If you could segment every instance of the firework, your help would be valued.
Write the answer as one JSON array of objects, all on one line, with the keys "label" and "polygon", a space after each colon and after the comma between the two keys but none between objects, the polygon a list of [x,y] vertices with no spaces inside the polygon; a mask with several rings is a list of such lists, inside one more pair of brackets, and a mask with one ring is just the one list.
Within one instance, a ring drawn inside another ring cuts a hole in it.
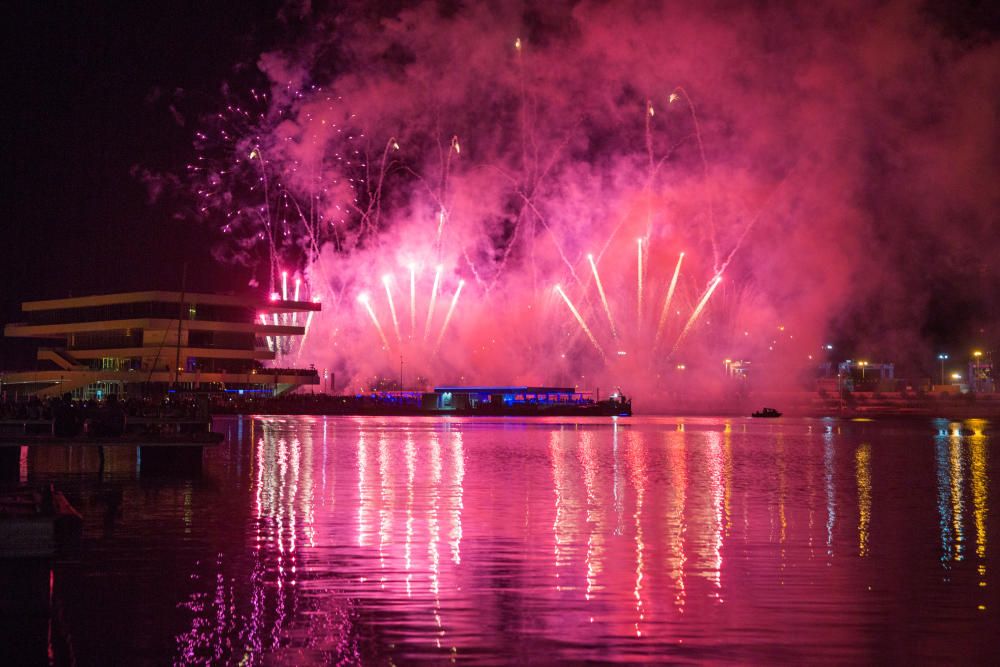
[{"label": "firework", "polygon": [[[275,350],[275,344],[274,339],[270,336],[266,336],[266,341],[269,351],[274,352]],[[268,325],[268,321],[265,314],[261,313],[259,317],[263,325]]]},{"label": "firework", "polygon": [[668,289],[657,327],[653,349],[655,350],[660,340],[666,323],[680,273],[681,266],[684,258],[684,252],[681,252],[674,270]]},{"label": "firework", "polygon": [[606,356],[602,347],[582,317],[577,309],[568,297],[560,285],[556,285],[554,289],[562,298],[578,323],[590,341],[603,358]]},{"label": "firework", "polygon": [[[295,280],[295,284],[293,300],[298,303],[300,297],[301,283],[301,279],[297,277]],[[293,325],[297,324],[297,311],[293,311],[292,316],[292,323]]]},{"label": "firework", "polygon": [[411,338],[416,335],[416,267],[411,263],[409,267],[410,279],[410,320],[411,318],[410,335]]},{"label": "firework", "polygon": [[[298,350],[297,360],[300,358],[309,334],[315,311],[309,311],[308,315],[307,315],[303,333]],[[311,299],[313,303],[319,303],[321,299],[319,296],[315,296]]]},{"label": "firework", "polygon": [[637,241],[637,307],[636,326],[637,332],[641,330],[643,293],[643,241],[640,237]]},{"label": "firework", "polygon": [[432,287],[429,301],[428,310],[423,337],[424,341],[427,341],[432,323],[435,305],[443,267],[439,264],[435,271],[435,275]]},{"label": "firework", "polygon": [[677,339],[671,352],[671,356],[675,353],[703,310],[722,279],[722,275],[717,275],[711,282],[709,286],[699,301]]},{"label": "firework", "polygon": [[[370,210],[373,196],[367,187],[367,163],[356,144],[365,137],[357,128],[355,117],[343,108],[342,100],[317,86],[304,90],[287,89],[274,96],[252,90],[248,100],[232,100],[221,111],[206,118],[194,135],[195,160],[186,168],[199,217],[217,226],[226,241],[218,247],[235,261],[255,266],[262,260],[267,267],[267,290],[273,291],[281,277],[280,266],[313,264],[326,243],[342,248],[345,233],[362,220],[351,220],[351,212]],[[293,134],[289,134],[288,118],[296,118]]]},{"label": "firework", "polygon": [[[693,332],[719,281],[716,277],[692,306],[679,298],[683,252],[669,275],[652,253],[653,243],[697,245],[719,276],[740,245],[728,246],[720,266],[712,211],[709,203],[709,234],[694,226],[658,226],[662,202],[675,201],[663,170],[701,166],[701,177],[709,177],[695,106],[680,87],[660,102],[640,99],[633,127],[638,142],[624,143],[613,163],[632,170],[603,192],[610,216],[562,173],[562,147],[548,160],[537,147],[546,145],[535,124],[544,113],[533,107],[529,55],[518,38],[511,66],[518,67],[520,144],[519,158],[492,154],[481,133],[459,138],[454,129],[468,126],[444,117],[434,131],[410,125],[384,132],[374,125],[371,140],[340,98],[321,88],[276,90],[259,111],[236,105],[219,116],[219,128],[198,137],[200,158],[194,166],[201,212],[231,238],[234,259],[268,272],[267,288],[275,300],[296,300],[323,292],[324,313],[305,316],[306,335],[315,326],[330,332],[325,336],[268,336],[268,348],[283,356],[297,343],[299,357],[334,354],[349,367],[382,374],[403,346],[419,374],[430,379],[442,371],[476,374],[476,368],[452,368],[436,353],[450,335],[475,353],[469,357],[505,371],[489,357],[491,349],[537,366],[511,367],[510,373],[552,375],[554,370],[536,361],[560,350],[589,378],[620,371],[624,362],[644,365],[650,374],[664,371],[667,361],[654,352],[672,344],[675,352]],[[686,101],[680,121],[688,128],[675,147],[693,136],[698,145],[687,165],[655,153],[655,147],[667,144],[658,125],[676,124],[674,102]],[[571,227],[553,204],[595,204],[595,215],[608,220]],[[499,342],[474,323],[485,315],[517,327],[517,335]],[[580,247],[600,252],[587,256],[601,306],[578,276]],[[576,357],[555,332],[573,329],[572,347],[585,347],[576,325],[601,356]],[[575,323],[551,300],[538,299],[541,286],[559,283],[556,289]],[[645,228],[622,234],[637,216],[627,211],[630,198],[644,207]],[[300,325],[302,315],[279,311],[261,320],[265,323]],[[474,278],[475,295],[446,278],[457,273]],[[667,318],[675,312],[688,317],[678,336]],[[395,298],[406,299],[405,270],[409,273],[409,323],[404,302],[397,310]],[[438,298],[453,290],[443,317],[437,318]],[[576,281],[579,308],[563,287]],[[610,366],[604,347],[627,359]],[[554,314],[567,324],[559,329],[547,326]],[[668,284],[661,310],[659,284]],[[387,337],[390,318],[397,346]],[[358,308],[347,295],[360,291]],[[370,355],[379,344],[387,354]],[[418,309],[426,315],[420,332]],[[456,308],[464,291],[463,309]]]},{"label": "firework", "polygon": [[383,276],[382,280],[385,290],[389,306],[394,329],[397,339],[401,344],[402,338],[392,295],[390,284],[390,277],[388,274]]},{"label": "firework", "polygon": [[382,342],[384,349],[388,350],[390,347],[389,343],[374,311],[370,302],[370,298],[367,293],[363,293],[358,296],[358,302],[361,303],[368,313],[375,327]]},{"label": "firework", "polygon": [[439,334],[435,343],[434,350],[434,354],[436,354],[442,342],[449,324],[451,320],[459,299],[460,294],[464,285],[464,280],[461,280],[454,294]]},{"label": "firework", "polygon": [[599,275],[597,267],[592,254],[588,254],[587,258],[591,266],[595,281],[605,312],[607,316],[613,337],[617,339],[617,334],[613,317],[605,291]]}]

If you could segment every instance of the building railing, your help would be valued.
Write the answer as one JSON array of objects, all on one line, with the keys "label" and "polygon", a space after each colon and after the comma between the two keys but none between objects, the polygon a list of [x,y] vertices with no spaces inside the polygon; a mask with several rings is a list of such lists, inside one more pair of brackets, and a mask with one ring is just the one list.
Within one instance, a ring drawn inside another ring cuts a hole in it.
[{"label": "building railing", "polygon": [[318,372],[314,369],[290,368],[277,368],[265,367],[254,371],[255,374],[260,375],[273,375],[296,376],[318,376]]}]

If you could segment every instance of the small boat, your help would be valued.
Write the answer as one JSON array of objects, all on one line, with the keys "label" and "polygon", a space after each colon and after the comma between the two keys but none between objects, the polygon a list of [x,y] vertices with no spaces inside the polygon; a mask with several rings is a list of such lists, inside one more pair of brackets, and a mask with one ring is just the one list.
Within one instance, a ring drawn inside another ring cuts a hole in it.
[{"label": "small boat", "polygon": [[777,418],[782,416],[782,413],[773,408],[765,407],[762,410],[752,413],[751,417],[758,418]]}]

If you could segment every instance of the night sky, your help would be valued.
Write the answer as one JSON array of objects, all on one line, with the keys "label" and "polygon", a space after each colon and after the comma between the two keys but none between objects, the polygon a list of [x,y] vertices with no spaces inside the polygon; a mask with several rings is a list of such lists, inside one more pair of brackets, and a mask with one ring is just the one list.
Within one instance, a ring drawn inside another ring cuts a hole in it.
[{"label": "night sky", "polygon": [[[175,288],[180,285],[183,263],[188,262],[188,286],[211,291],[239,290],[247,281],[210,258],[210,237],[206,228],[175,219],[168,205],[150,205],[146,187],[133,173],[134,168],[177,169],[191,156],[191,127],[178,125],[165,99],[217,100],[221,83],[232,76],[239,65],[253,62],[276,23],[278,3],[47,3],[19,1],[5,5],[4,57],[7,94],[2,97],[6,124],[3,179],[7,209],[2,247],[3,321],[16,321],[21,300],[145,288]],[[0,349],[21,362],[24,346],[5,340]]]},{"label": "night sky", "polygon": [[[262,53],[290,43],[290,35],[312,21],[298,16],[291,27],[284,17],[295,15],[299,5],[276,2],[234,3],[46,3],[18,1],[7,6],[3,45],[7,84],[3,102],[6,121],[4,186],[8,208],[2,247],[3,321],[17,320],[21,300],[147,288],[178,288],[184,264],[188,265],[188,288],[222,292],[246,290],[250,271],[216,262],[210,253],[217,231],[178,217],[176,200],[166,197],[152,203],[141,172],[180,173],[192,156],[192,137],[198,118],[222,103],[222,86],[261,77],[255,66]],[[860,259],[913,267],[899,287],[920,293],[920,309],[906,325],[933,348],[994,341],[998,306],[995,261],[983,258],[997,247],[981,244],[997,232],[996,210],[992,219],[956,220],[950,250],[938,256],[940,236],[882,222],[910,215],[899,207],[899,191],[887,199],[876,180],[862,205],[877,223],[868,235],[879,256]],[[996,63],[997,16],[987,3],[927,3],[913,12],[959,50],[991,48]],[[847,346],[857,337],[869,340],[885,327],[875,314],[884,308],[877,293],[869,293],[829,319],[830,337]],[[524,12],[523,27],[540,45],[561,34],[555,14]],[[866,153],[867,169],[880,174],[897,168],[890,141]],[[0,366],[24,365],[25,344],[0,342]],[[378,10],[388,17],[403,7],[425,7],[430,3],[391,3]],[[767,58],[787,47],[778,39],[763,47]],[[765,2],[756,15],[784,14]],[[397,52],[388,48],[381,55],[392,69]],[[948,272],[925,271],[940,258]],[[441,4],[441,15],[449,16],[452,5]],[[985,142],[996,141],[995,124]],[[996,150],[990,168],[997,170]],[[324,44],[313,33],[311,43]],[[895,310],[909,316],[905,306]]]}]

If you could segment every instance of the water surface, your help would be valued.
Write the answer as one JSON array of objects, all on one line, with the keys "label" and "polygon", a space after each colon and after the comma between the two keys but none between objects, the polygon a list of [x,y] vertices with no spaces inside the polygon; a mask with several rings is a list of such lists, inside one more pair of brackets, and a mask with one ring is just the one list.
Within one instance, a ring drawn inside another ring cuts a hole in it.
[{"label": "water surface", "polygon": [[201,474],[148,475],[133,452],[110,453],[102,475],[90,450],[43,450],[27,455],[21,472],[26,482],[56,482],[86,516],[82,545],[54,565],[54,594],[62,638],[80,664],[356,664],[562,662],[984,662],[997,658],[996,509],[995,425],[981,421],[852,422],[848,421],[642,418],[575,420],[259,417],[216,420],[228,441],[206,453]]}]

